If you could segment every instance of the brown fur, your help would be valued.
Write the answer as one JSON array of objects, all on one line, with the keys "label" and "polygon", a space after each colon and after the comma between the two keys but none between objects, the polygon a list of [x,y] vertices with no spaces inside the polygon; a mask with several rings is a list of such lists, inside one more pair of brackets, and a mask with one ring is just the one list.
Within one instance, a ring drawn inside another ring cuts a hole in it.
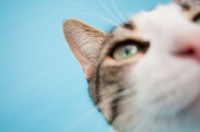
[{"label": "brown fur", "polygon": [[94,28],[94,27],[87,25],[89,24],[84,23],[77,19],[71,18],[66,20],[65,20],[63,24],[63,30],[65,38],[74,54],[83,68],[85,73],[85,77],[88,79],[89,79],[94,71],[94,68],[96,64],[99,57],[99,52],[101,48],[101,43],[103,42],[104,38],[106,35],[107,34],[103,32]]},{"label": "brown fur", "polygon": [[[122,127],[129,122],[138,112],[128,112],[129,104],[132,104],[129,106],[135,106],[134,98],[137,91],[128,91],[129,89],[131,84],[126,80],[130,79],[125,75],[128,75],[130,67],[135,67],[135,64],[144,56],[145,51],[138,52],[137,54],[125,59],[121,60],[117,60],[112,57],[110,53],[117,42],[120,42],[129,39],[131,39],[145,44],[145,40],[140,35],[136,26],[133,21],[129,21],[128,25],[121,25],[116,28],[110,33],[105,33],[94,28],[76,19],[67,19],[63,24],[63,29],[65,37],[70,47],[77,58],[82,67],[83,67],[86,78],[89,84],[89,93],[94,103],[97,107],[104,115],[107,121],[115,128],[121,132],[125,131]],[[182,6],[182,8],[185,12],[183,13],[190,21],[197,12],[195,8],[190,9],[190,4]],[[119,95],[127,91],[129,92],[125,95],[127,96]],[[184,1],[175,1],[181,4]],[[120,105],[126,105],[126,107],[120,107]],[[132,101],[128,101],[131,97]],[[186,11],[191,10],[188,12]]]},{"label": "brown fur", "polygon": [[[119,61],[114,59],[109,56],[109,52],[116,42],[116,41],[120,41],[132,37],[129,32],[133,32],[136,28],[129,28],[122,26],[115,29],[109,34],[106,34],[76,19],[67,19],[63,25],[64,34],[67,41],[70,47],[79,61],[83,68],[89,83],[89,93],[95,104],[99,109],[101,111],[104,113],[105,117],[109,123],[113,123],[113,125],[118,126],[118,122],[114,123],[113,122],[119,115],[127,117],[123,122],[126,123],[130,119],[130,115],[126,115],[120,114],[126,110],[121,109],[123,108],[115,107],[119,104],[124,105],[123,102],[128,98],[122,97],[124,96],[118,97],[113,97],[117,94],[124,91],[127,84],[125,76],[129,71],[127,70],[129,66],[131,66],[144,54],[139,54],[134,57],[128,58],[123,61]],[[89,49],[86,51],[90,52],[94,52],[91,54],[96,54],[96,57],[91,57],[90,54],[86,54],[81,51],[81,47],[87,44],[92,44],[98,47],[94,49]],[[84,39],[90,39],[91,43],[78,44],[85,41],[78,41],[77,38]],[[143,40],[135,35],[136,40],[142,41]],[[124,35],[118,34],[121,30],[125,33]],[[130,95],[134,94],[130,91]],[[98,39],[98,42],[93,38]]]}]

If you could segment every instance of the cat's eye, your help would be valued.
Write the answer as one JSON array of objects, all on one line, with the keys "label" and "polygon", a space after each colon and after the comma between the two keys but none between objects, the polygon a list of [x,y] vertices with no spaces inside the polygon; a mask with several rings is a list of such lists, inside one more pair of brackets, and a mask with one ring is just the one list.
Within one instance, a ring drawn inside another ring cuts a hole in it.
[{"label": "cat's eye", "polygon": [[197,14],[193,19],[194,22],[200,25],[200,14]]},{"label": "cat's eye", "polygon": [[112,58],[113,58],[117,60],[119,60],[127,58],[137,54],[138,53],[142,51],[142,52],[146,50],[148,46],[147,45],[146,43],[140,43],[133,41],[130,40],[128,41],[121,42],[116,45],[118,46],[114,48],[111,53]]},{"label": "cat's eye", "polygon": [[131,56],[137,53],[138,52],[138,48],[134,45],[128,44],[129,45],[124,45],[117,48],[113,53],[113,58],[116,59],[123,59]]}]

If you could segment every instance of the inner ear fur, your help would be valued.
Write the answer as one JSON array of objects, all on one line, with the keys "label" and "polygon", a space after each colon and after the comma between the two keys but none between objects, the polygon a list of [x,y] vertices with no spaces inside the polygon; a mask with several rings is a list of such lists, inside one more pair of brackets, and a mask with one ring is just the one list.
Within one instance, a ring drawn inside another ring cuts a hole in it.
[{"label": "inner ear fur", "polygon": [[104,40],[106,36],[106,33],[99,30],[77,19],[71,18],[67,19],[66,19],[63,24],[63,30],[64,36],[68,44],[75,56],[78,60],[82,67],[86,78],[89,79],[94,72],[96,65],[97,62],[99,58],[101,48]]}]

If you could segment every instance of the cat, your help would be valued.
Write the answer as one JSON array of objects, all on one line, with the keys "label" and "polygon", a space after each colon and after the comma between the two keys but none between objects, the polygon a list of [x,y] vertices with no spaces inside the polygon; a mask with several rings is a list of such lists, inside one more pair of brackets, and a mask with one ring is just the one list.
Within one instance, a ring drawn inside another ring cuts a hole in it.
[{"label": "cat", "polygon": [[124,23],[116,27],[111,31],[107,33],[99,30],[75,18],[69,18],[64,21],[63,26],[64,36],[74,54],[78,60],[84,71],[85,78],[87,79],[89,87],[89,93],[95,105],[104,116],[115,132],[200,132],[200,42],[200,10],[199,6],[190,2],[180,2],[178,3],[173,2],[165,5],[160,5],[147,12],[140,12],[129,19]]}]

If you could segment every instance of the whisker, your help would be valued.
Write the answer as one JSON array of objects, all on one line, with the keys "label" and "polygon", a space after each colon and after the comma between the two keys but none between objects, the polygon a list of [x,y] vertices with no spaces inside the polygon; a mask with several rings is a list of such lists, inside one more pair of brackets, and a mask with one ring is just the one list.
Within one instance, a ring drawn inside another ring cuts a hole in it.
[{"label": "whisker", "polygon": [[68,126],[67,127],[67,131],[70,131],[72,129],[82,121],[86,118],[92,114],[96,111],[96,108],[92,108],[92,109],[83,115],[79,118],[73,122]]},{"label": "whisker", "polygon": [[[108,126],[102,125],[105,123],[101,122],[100,122],[97,127],[95,131],[96,132],[100,132],[99,129],[100,127],[102,131],[103,130],[104,130],[105,128],[106,132],[107,132],[107,129],[110,129],[110,126]],[[102,128],[103,126],[103,129]]]},{"label": "whisker", "polygon": [[123,21],[125,21],[126,20],[119,10],[114,1],[115,0],[111,0],[111,2],[115,10],[119,16],[122,20]]},{"label": "whisker", "polygon": [[[171,125],[172,127],[171,128],[172,131],[181,131],[180,126],[179,126],[177,115],[175,114],[172,117],[171,120],[172,120],[171,123],[173,124]],[[177,126],[175,129],[175,130],[173,129],[173,126]],[[172,121],[173,121],[173,122]]]},{"label": "whisker", "polygon": [[[67,129],[68,131],[72,129],[78,124],[82,121],[87,117],[92,114],[96,111],[96,108],[95,107],[93,108],[89,111],[76,120],[68,126],[67,125]],[[98,104],[97,103],[97,107],[101,107],[106,103],[112,101],[114,99],[124,95],[128,93],[130,93],[130,91],[133,91],[128,89],[123,91],[122,92],[112,96],[103,101]]]},{"label": "whisker", "polygon": [[112,23],[109,22],[111,21],[107,21],[109,20],[96,16],[98,15],[93,15],[89,13],[81,12],[73,10],[69,10],[72,12],[76,13],[87,16],[94,18],[103,22],[110,23],[111,25],[115,25]]},{"label": "whisker", "polygon": [[102,105],[104,105],[106,103],[113,101],[115,99],[120,97],[121,96],[125,95],[129,93],[130,95],[130,91],[133,91],[129,89],[127,89],[123,91],[110,97],[96,105],[98,107],[102,107]]},{"label": "whisker", "polygon": [[88,9],[88,8],[78,4],[67,1],[65,2],[67,2],[74,5],[79,7],[91,13],[93,13],[93,14],[98,16],[101,17],[107,21],[111,24],[115,26],[119,25],[115,22],[100,14],[92,10]]},{"label": "whisker", "polygon": [[99,132],[99,128],[101,127],[103,123],[101,122],[99,122],[96,128],[95,132]]},{"label": "whisker", "polygon": [[79,105],[75,105],[68,108],[66,109],[70,109],[79,108],[91,106],[91,104],[83,104]]},{"label": "whisker", "polygon": [[136,124],[138,124],[134,129],[133,131],[136,132],[141,132],[143,128],[143,131],[145,127],[146,129],[146,124],[150,125],[148,123],[150,120],[151,122],[153,118],[152,117],[154,116],[150,116],[150,114],[146,112],[142,117],[138,123]]},{"label": "whisker", "polygon": [[121,23],[120,20],[115,17],[112,13],[111,11],[110,13],[110,11],[101,0],[99,0],[102,5],[106,10],[114,19],[120,23]]},{"label": "whisker", "polygon": [[[112,103],[113,106],[121,106],[129,104],[132,102],[133,102],[134,98],[135,97],[131,97],[127,99],[124,99],[121,101],[117,103]],[[130,93],[129,92],[129,94],[130,94]],[[125,96],[126,96],[126,95],[125,94]]]}]

